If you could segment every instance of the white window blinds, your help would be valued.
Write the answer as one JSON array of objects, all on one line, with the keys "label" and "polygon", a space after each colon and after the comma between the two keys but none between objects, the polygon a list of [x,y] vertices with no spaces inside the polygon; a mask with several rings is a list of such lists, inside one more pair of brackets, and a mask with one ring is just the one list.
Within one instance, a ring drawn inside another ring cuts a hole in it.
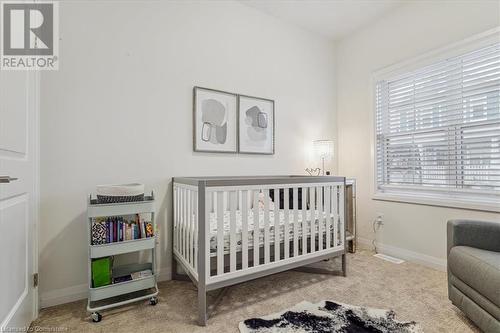
[{"label": "white window blinds", "polygon": [[378,81],[375,86],[376,132],[376,175],[378,191],[383,191],[393,188],[441,190],[467,192],[477,192],[496,195],[500,194],[500,44],[497,44],[433,64],[391,79]]}]

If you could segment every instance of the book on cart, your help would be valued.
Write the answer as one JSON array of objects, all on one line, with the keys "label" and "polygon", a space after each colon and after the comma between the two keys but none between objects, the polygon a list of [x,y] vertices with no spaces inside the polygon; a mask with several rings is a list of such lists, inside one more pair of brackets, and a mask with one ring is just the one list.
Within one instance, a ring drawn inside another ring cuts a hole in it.
[{"label": "book on cart", "polygon": [[96,245],[140,239],[152,237],[154,236],[154,232],[150,213],[143,213],[139,214],[122,216],[98,217],[92,221],[92,245]]}]

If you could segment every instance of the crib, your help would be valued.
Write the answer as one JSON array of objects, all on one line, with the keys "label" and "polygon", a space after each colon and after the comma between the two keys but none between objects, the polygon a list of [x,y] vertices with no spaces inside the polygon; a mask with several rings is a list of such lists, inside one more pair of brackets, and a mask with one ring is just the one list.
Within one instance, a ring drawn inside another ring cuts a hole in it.
[{"label": "crib", "polygon": [[342,270],[344,277],[346,272],[345,239],[345,178],[330,176],[313,177],[305,176],[261,176],[257,177],[173,177],[173,272],[174,278],[178,278],[178,264],[198,288],[198,317],[200,325],[207,325],[207,292],[264,276],[299,267],[337,256],[342,256]]}]

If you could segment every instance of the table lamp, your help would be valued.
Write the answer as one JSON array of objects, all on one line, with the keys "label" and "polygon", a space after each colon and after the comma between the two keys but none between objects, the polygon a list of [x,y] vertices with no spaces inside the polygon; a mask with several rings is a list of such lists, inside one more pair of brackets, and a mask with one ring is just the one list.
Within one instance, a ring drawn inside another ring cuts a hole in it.
[{"label": "table lamp", "polygon": [[330,159],[333,157],[334,149],[334,142],[331,140],[317,140],[313,141],[313,148],[316,154],[321,158],[322,162],[322,175],[325,175],[325,160]]}]

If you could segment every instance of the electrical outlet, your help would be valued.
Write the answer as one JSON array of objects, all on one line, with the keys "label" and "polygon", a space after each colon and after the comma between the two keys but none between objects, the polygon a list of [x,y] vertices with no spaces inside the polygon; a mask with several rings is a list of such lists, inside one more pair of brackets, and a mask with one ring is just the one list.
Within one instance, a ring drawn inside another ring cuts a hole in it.
[{"label": "electrical outlet", "polygon": [[380,213],[377,213],[376,223],[379,225],[384,225],[384,214]]}]

